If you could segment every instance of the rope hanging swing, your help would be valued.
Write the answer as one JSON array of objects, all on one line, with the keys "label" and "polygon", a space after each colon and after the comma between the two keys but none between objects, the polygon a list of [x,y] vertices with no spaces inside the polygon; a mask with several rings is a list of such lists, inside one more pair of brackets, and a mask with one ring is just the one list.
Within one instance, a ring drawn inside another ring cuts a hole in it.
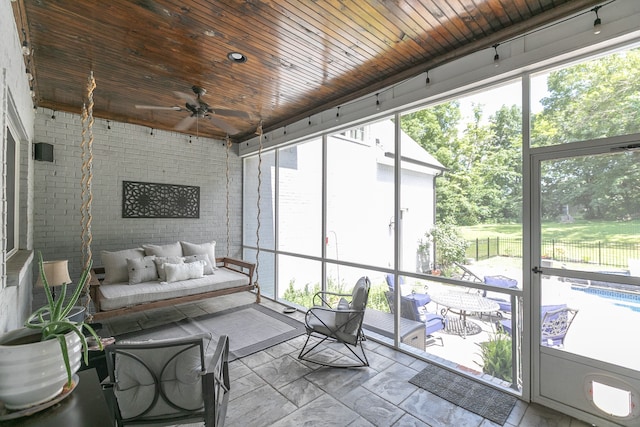
[{"label": "rope hanging swing", "polygon": [[260,220],[261,214],[261,195],[262,173],[262,160],[263,138],[263,131],[262,120],[258,127],[257,132],[259,136],[258,160],[257,177],[257,214],[256,237],[256,264],[255,271],[256,275],[255,286],[257,291],[256,302],[261,303],[261,295],[259,283],[259,273],[260,237],[260,230],[261,224]]},{"label": "rope hanging swing", "polygon": [[[91,249],[92,237],[91,225],[92,219],[92,214],[91,209],[93,196],[92,191],[93,167],[92,169],[93,155],[93,125],[94,121],[93,112],[94,103],[93,98],[93,92],[96,86],[95,79],[91,71],[86,88],[87,92],[86,103],[83,104],[82,111],[82,130],[81,153],[82,166],[81,169],[81,222],[82,258],[83,270],[88,268],[91,264],[92,260],[92,253]],[[93,316],[89,311],[89,307],[91,300],[89,289],[91,281],[87,281],[84,288],[85,300],[85,311],[88,321],[91,321]]]}]

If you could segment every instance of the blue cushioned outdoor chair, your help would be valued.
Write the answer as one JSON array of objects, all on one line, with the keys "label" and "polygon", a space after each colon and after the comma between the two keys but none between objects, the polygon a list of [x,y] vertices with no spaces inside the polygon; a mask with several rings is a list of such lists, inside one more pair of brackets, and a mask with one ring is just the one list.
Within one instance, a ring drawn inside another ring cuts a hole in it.
[{"label": "blue cushioned outdoor chair", "polygon": [[[411,320],[425,323],[425,330],[427,345],[432,344],[436,340],[440,340],[442,346],[444,345],[442,337],[433,335],[434,333],[444,329],[447,324],[447,319],[440,315],[421,311],[416,300],[409,297],[401,296],[401,317]],[[389,292],[385,292],[385,296],[389,305],[391,314],[394,312],[393,305],[393,294]]]}]

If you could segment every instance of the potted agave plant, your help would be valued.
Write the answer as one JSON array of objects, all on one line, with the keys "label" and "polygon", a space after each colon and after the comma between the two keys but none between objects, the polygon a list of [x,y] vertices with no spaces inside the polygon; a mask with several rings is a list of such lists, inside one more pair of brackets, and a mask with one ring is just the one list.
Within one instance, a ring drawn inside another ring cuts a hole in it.
[{"label": "potted agave plant", "polygon": [[84,270],[72,296],[66,301],[66,284],[62,285],[59,298],[54,300],[51,290],[44,273],[42,255],[38,252],[38,266],[48,303],[31,314],[25,323],[25,327],[10,332],[0,337],[0,399],[8,409],[17,410],[41,404],[59,395],[65,386],[68,390],[74,389],[73,376],[79,368],[82,354],[86,365],[88,360],[88,344],[82,329],[86,329],[100,344],[100,339],[94,330],[82,320],[78,321],[71,320],[69,316],[83,291],[89,277],[91,265]]}]

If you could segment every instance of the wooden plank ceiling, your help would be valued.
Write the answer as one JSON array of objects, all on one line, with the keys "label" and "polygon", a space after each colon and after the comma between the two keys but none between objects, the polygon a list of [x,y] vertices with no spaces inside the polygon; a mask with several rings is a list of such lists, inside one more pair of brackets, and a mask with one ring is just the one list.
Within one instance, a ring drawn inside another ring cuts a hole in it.
[{"label": "wooden plank ceiling", "polygon": [[[268,131],[380,89],[472,52],[477,51],[598,4],[597,0],[314,0],[139,0],[135,1],[19,0],[14,3],[14,13],[21,39],[26,38],[33,52],[24,62],[34,75],[35,105],[59,111],[80,112],[88,76],[93,71],[97,86],[94,93],[95,117],[147,126],[153,129],[175,130],[177,125],[183,133],[222,138],[229,132],[233,140],[239,142],[252,137],[261,120]],[[204,113],[191,90],[194,84],[207,90],[201,99],[215,112]],[[249,59],[244,63],[233,63],[226,57],[229,52],[241,52]],[[135,108],[141,106],[176,107],[172,109]],[[198,114],[202,117],[197,120],[186,118]]]}]

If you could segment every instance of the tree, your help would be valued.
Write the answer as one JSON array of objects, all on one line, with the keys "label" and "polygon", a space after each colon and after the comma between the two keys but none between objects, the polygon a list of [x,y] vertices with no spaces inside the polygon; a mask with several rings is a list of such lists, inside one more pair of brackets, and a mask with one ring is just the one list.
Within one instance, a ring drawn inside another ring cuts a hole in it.
[{"label": "tree", "polygon": [[[550,73],[547,80],[548,97],[542,99],[543,111],[532,117],[532,146],[542,146],[581,141],[640,132],[640,48],[628,51],[616,53]],[[571,206],[583,219],[602,219],[611,220],[628,219],[628,214],[640,212],[640,201],[637,196],[640,185],[639,155],[636,151],[622,154],[616,153],[585,157],[579,157],[545,163],[542,183],[543,217],[553,219],[564,213],[566,206]]]}]

